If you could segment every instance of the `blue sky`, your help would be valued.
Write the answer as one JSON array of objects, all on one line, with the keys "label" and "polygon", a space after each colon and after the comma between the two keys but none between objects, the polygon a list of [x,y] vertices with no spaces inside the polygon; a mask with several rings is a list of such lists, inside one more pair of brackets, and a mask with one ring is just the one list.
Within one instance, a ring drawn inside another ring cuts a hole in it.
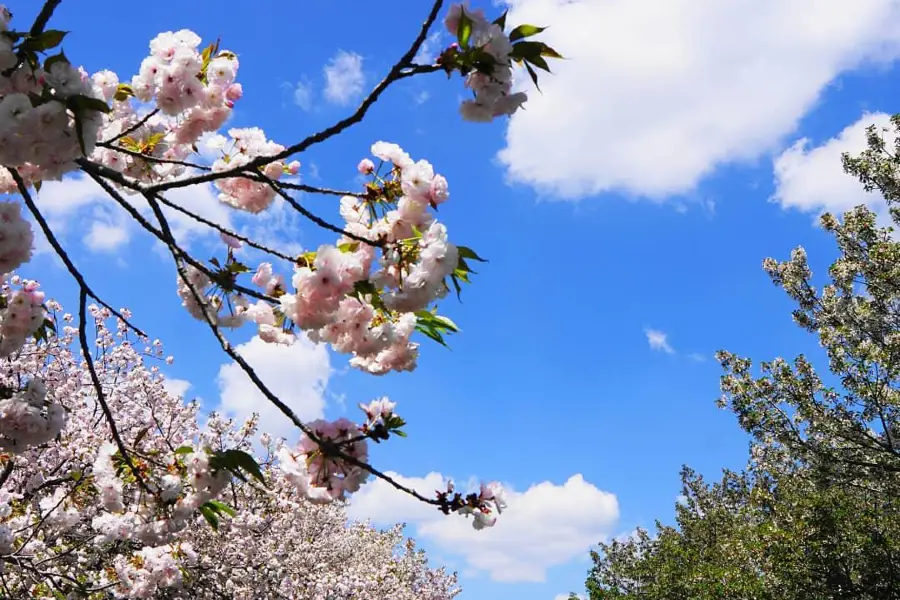
[{"label": "blue sky", "polygon": [[[429,491],[439,477],[500,479],[514,488],[513,506],[494,530],[475,535],[459,520],[449,522],[375,485],[362,492],[351,513],[386,523],[402,520],[436,561],[460,570],[465,599],[508,597],[531,600],[582,589],[591,543],[672,517],[680,466],[686,463],[713,478],[722,467],[742,467],[748,443],[731,416],[715,407],[720,370],[712,354],[721,347],[760,360],[805,353],[819,357],[817,344],[791,323],[791,305],[760,268],[764,257],[786,258],[792,247],[803,244],[820,274],[835,256],[832,242],[812,224],[820,210],[843,210],[863,201],[883,211],[881,199],[863,193],[840,171],[840,151],[861,149],[863,128],[898,110],[895,60],[900,54],[900,5],[894,0],[513,0],[510,21],[551,25],[545,39],[569,58],[512,121],[473,126],[458,118],[461,82],[435,73],[391,87],[363,124],[299,157],[303,180],[342,189],[355,185],[355,165],[376,139],[397,142],[415,158],[426,158],[450,181],[451,199],[439,212],[455,240],[489,259],[459,303],[446,301],[442,309],[463,328],[449,350],[425,343],[417,372],[377,378],[348,370],[346,358],[303,343],[288,352],[250,344],[243,351],[302,414],[337,416],[376,396],[389,395],[408,422],[410,438],[375,449],[375,462]],[[244,92],[231,123],[260,127],[277,142],[293,142],[347,114],[405,50],[427,10],[426,2],[402,0],[377,6],[300,3],[293,9],[272,1],[203,3],[159,1],[152,9],[98,0],[89,4],[63,1],[51,26],[72,31],[63,46],[68,57],[92,72],[106,67],[130,78],[157,32],[189,28],[239,54]],[[202,325],[184,314],[174,291],[174,270],[153,245],[82,182],[45,187],[39,199],[76,260],[111,304],[131,307],[138,322],[165,343],[177,361],[167,372],[210,410],[220,403],[240,415],[258,406],[250,388],[224,360]],[[182,199],[211,215],[310,249],[331,239],[282,210],[255,228],[200,192]],[[42,252],[29,267],[50,294],[72,308],[74,289],[57,262]],[[19,28],[29,23],[40,3],[28,1],[11,5]],[[221,249],[216,237],[193,232],[191,247],[201,254]],[[309,196],[304,205],[334,219],[336,201]],[[446,36],[429,38],[432,50],[447,42]]]}]

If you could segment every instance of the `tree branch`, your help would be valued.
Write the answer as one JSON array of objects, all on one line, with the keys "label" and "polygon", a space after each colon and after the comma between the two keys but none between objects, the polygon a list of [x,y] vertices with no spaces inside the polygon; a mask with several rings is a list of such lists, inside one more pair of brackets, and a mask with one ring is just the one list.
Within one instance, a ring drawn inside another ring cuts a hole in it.
[{"label": "tree branch", "polygon": [[436,19],[443,4],[443,0],[435,0],[433,5],[417,36],[408,50],[394,65],[386,76],[369,94],[352,114],[331,126],[316,133],[272,156],[260,156],[245,165],[217,173],[209,173],[189,178],[172,180],[150,186],[146,189],[158,192],[224,178],[237,176],[242,170],[254,170],[269,163],[278,161],[304,151],[314,145],[330,139],[363,119],[370,108],[391,84],[401,79],[425,72],[435,72],[441,68],[437,66],[414,65],[412,61],[427,37],[429,31]]},{"label": "tree branch", "polygon": [[58,240],[53,233],[46,220],[35,204],[23,180],[16,169],[6,168],[17,184],[19,193],[51,245],[81,289],[89,296],[108,310],[142,338],[149,337],[143,331],[135,326],[119,312],[104,301],[91,289]]}]

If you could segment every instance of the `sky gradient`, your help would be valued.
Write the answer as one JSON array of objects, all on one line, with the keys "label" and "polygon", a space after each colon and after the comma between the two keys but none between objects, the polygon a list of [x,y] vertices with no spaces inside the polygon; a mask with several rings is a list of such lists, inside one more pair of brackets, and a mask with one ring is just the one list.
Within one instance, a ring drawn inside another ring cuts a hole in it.
[{"label": "sky gradient", "polygon": [[[459,571],[465,600],[496,598],[547,599],[582,589],[592,543],[672,518],[682,463],[714,478],[722,467],[743,467],[748,442],[731,415],[715,408],[720,370],[712,354],[722,348],[759,360],[805,353],[823,365],[816,341],[791,323],[791,304],[760,269],[764,257],[786,258],[797,244],[806,247],[813,270],[821,275],[836,255],[834,244],[814,223],[822,210],[841,211],[863,202],[881,211],[884,203],[841,172],[840,153],[863,149],[864,127],[898,111],[896,58],[900,57],[900,2],[886,0],[511,0],[509,22],[550,25],[543,39],[566,56],[513,119],[482,126],[460,120],[461,80],[434,74],[399,83],[388,91],[362,124],[298,157],[304,182],[338,188],[359,186],[355,166],[378,139],[398,143],[416,159],[427,158],[449,181],[451,198],[439,211],[453,239],[488,259],[458,302],[445,300],[442,310],[462,328],[448,349],[424,342],[418,370],[379,378],[350,370],[345,357],[305,342],[286,349],[252,342],[246,330],[233,338],[266,381],[304,417],[354,415],[356,404],[387,394],[407,421],[409,437],[373,449],[374,462],[429,494],[447,476],[459,481],[500,479],[513,489],[510,508],[494,529],[476,534],[468,522],[411,504],[378,482],[364,489],[351,505],[351,515],[386,524],[403,521],[435,562]],[[105,68],[131,78],[157,32],[188,28],[238,54],[244,92],[230,126],[260,126],[275,142],[294,143],[349,113],[406,49],[427,11],[426,2],[402,0],[377,6],[273,2],[155,2],[153,8],[95,0],[62,3],[50,26],[71,31],[63,45],[66,55],[92,72]],[[37,198],[77,263],[111,305],[130,307],[138,324],[163,341],[176,362],[167,369],[174,391],[240,417],[260,408],[256,392],[218,350],[208,331],[179,308],[173,267],[157,247],[84,180],[46,184]],[[220,221],[298,250],[334,240],[280,207],[262,220],[236,216],[208,188],[173,197]],[[75,289],[44,243],[24,274],[40,279],[49,296],[74,309]],[[181,234],[202,257],[222,247],[218,238],[182,222]],[[335,220],[338,202],[326,197],[302,197],[306,208]],[[40,2],[9,3],[19,25],[30,22]],[[294,435],[274,411],[263,409],[263,424],[275,433]],[[433,56],[451,41],[437,26],[425,54]]]}]

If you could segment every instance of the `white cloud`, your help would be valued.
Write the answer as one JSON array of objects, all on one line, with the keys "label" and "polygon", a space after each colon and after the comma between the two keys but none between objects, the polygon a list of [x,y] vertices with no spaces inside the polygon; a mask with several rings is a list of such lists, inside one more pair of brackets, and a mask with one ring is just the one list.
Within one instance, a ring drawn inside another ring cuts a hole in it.
[{"label": "white cloud", "polygon": [[308,82],[301,81],[296,83],[292,90],[293,100],[295,104],[305,111],[309,111],[312,107],[313,93],[312,85]]},{"label": "white cloud", "polygon": [[429,35],[420,47],[413,60],[414,63],[421,64],[432,64],[436,61],[444,35],[443,29],[438,29]]},{"label": "white cloud", "polygon": [[[324,393],[331,371],[328,352],[325,346],[314,344],[302,335],[292,346],[265,343],[257,337],[235,349],[247,361],[270,391],[291,408],[301,420],[308,421],[322,417],[325,404]],[[241,421],[256,412],[260,415],[259,432],[267,432],[274,437],[282,436],[292,441],[298,437],[297,429],[275,406],[268,401],[250,380],[238,364],[232,362],[220,366],[217,380],[220,396],[220,403],[217,410]]]},{"label": "white cloud", "polygon": [[673,354],[674,350],[668,342],[666,333],[659,330],[651,329],[645,329],[645,334],[649,345],[651,349],[664,352],[668,354]]},{"label": "white cloud", "polygon": [[129,241],[129,232],[126,224],[122,223],[111,223],[99,221],[94,221],[91,225],[90,230],[84,239],[85,245],[90,249],[97,252],[111,252],[116,250]]},{"label": "white cloud", "polygon": [[507,0],[512,8],[507,22],[550,25],[540,37],[568,58],[553,62],[554,75],[541,74],[542,94],[532,91],[525,110],[516,114],[508,124],[506,148],[499,153],[510,179],[571,200],[611,190],[658,199],[690,191],[719,164],[752,159],[775,149],[837,76],[870,60],[891,60],[900,55],[900,3],[893,0],[557,0]]},{"label": "white cloud", "polygon": [[[607,538],[619,515],[616,496],[587,483],[580,474],[571,476],[562,486],[547,481],[534,485],[524,492],[508,491],[509,508],[505,510],[494,527],[481,531],[474,530],[469,519],[456,515],[444,516],[432,507],[413,499],[380,480],[371,481],[352,497],[349,512],[351,518],[368,518],[377,524],[410,523],[416,528],[416,538],[425,539],[437,546],[441,552],[461,556],[468,570],[486,572],[493,580],[504,582],[543,582],[548,568],[565,563],[582,555],[593,545]],[[435,489],[445,489],[444,478],[438,473],[429,473],[425,478],[409,478],[387,473],[400,482],[426,495],[431,495]]]},{"label": "white cloud", "polygon": [[[86,176],[83,175],[45,183],[36,197],[36,203],[56,235],[65,237],[70,229],[79,229],[88,231],[83,240],[88,248],[95,251],[110,251],[118,248],[129,240],[131,230],[136,228],[130,216],[97,184]],[[219,201],[211,183],[173,189],[166,194],[167,199],[202,217],[233,230],[232,215],[234,211]],[[175,235],[179,242],[186,245],[201,237],[219,235],[208,227],[175,210],[163,207]],[[152,215],[146,201],[140,196],[123,194],[124,199],[145,215]]]},{"label": "white cloud", "polygon": [[690,353],[688,356],[689,359],[695,362],[705,362],[706,360],[706,356],[700,353]]},{"label": "white cloud", "polygon": [[167,378],[163,381],[163,385],[166,391],[171,395],[184,398],[186,393],[193,386],[190,382],[186,380],[174,378]]},{"label": "white cloud", "polygon": [[323,69],[326,82],[324,93],[326,99],[336,104],[347,105],[360,95],[365,84],[365,76],[362,70],[363,57],[358,54],[340,50]]},{"label": "white cloud", "polygon": [[[569,600],[570,596],[570,594],[559,594],[555,596],[554,600]],[[585,600],[585,597],[581,594],[576,594],[576,598],[580,600]]]},{"label": "white cloud", "polygon": [[423,90],[413,95],[413,101],[415,105],[419,106],[427,102],[430,98],[430,92],[427,90]]},{"label": "white cloud", "polygon": [[[884,217],[887,212],[887,206],[882,196],[876,192],[866,192],[856,177],[843,173],[841,157],[844,152],[856,154],[866,149],[866,128],[871,125],[890,126],[890,116],[883,113],[865,114],[857,121],[847,127],[835,137],[814,148],[809,148],[809,140],[805,138],[799,140],[774,160],[775,190],[772,199],[785,208],[794,208],[802,211],[819,213],[828,211],[838,215],[861,204],[865,204]],[[890,147],[894,135],[889,132],[884,135]]]}]

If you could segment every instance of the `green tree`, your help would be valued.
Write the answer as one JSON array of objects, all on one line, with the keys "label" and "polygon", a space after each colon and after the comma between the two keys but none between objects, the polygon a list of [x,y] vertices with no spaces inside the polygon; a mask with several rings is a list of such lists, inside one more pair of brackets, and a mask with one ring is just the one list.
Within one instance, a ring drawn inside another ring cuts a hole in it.
[{"label": "green tree", "polygon": [[[829,359],[830,377],[823,378],[803,355],[790,362],[779,357],[754,369],[751,360],[723,351],[717,355],[723,367],[720,405],[734,411],[742,428],[752,436],[749,464],[742,473],[726,471],[720,481],[710,484],[686,467],[682,473],[684,502],[677,506],[675,528],[658,523],[655,535],[639,529],[629,539],[603,544],[593,555],[594,564],[586,583],[591,600],[631,599],[764,600],[874,599],[900,598],[900,362],[900,241],[891,227],[880,227],[876,213],[863,206],[845,213],[841,221],[828,213],[820,220],[837,242],[840,257],[830,266],[828,283],[817,288],[803,248],[794,249],[788,261],[764,260],[763,267],[796,303],[794,321],[817,336]],[[892,225],[900,227],[900,134],[889,144],[891,133],[900,133],[900,114],[892,119],[893,131],[871,127],[868,132],[868,149],[857,157],[844,156],[844,171],[857,177],[866,190],[877,191],[887,200]]]}]

